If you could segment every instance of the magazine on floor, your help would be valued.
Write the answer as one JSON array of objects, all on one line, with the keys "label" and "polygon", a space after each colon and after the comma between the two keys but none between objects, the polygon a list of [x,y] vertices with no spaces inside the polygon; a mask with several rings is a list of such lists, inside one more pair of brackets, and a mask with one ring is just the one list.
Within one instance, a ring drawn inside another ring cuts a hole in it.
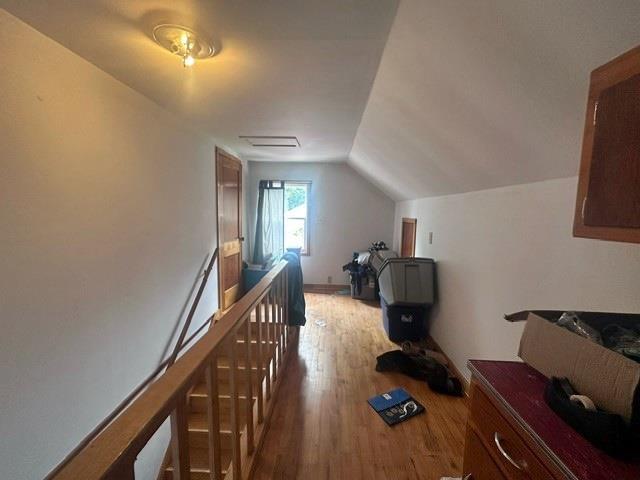
[{"label": "magazine on floor", "polygon": [[412,397],[403,388],[398,388],[393,390],[371,398],[367,401],[370,405],[382,418],[389,426],[397,424],[424,412],[425,407]]}]

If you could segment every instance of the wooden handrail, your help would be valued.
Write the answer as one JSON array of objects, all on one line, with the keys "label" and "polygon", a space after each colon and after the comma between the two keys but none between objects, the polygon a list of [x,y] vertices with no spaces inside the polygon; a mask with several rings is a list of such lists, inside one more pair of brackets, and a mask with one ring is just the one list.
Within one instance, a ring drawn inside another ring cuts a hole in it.
[{"label": "wooden handrail", "polygon": [[176,359],[182,348],[184,340],[198,305],[207,283],[209,276],[218,257],[218,247],[216,247],[208,265],[205,271],[197,293],[189,312],[173,351],[168,361],[168,367],[174,364]]},{"label": "wooden handrail", "polygon": [[[73,480],[81,478],[86,480],[134,478],[133,465],[138,454],[167,418],[177,411],[181,413],[187,393],[203,375],[217,354],[217,350],[228,340],[233,338],[248,319],[252,312],[264,300],[269,298],[273,288],[279,284],[287,286],[287,261],[280,261],[258,284],[227,311],[216,324],[216,327],[209,330],[160,377],[154,382],[102,432],[66,464],[53,478],[57,480]],[[286,304],[281,300],[281,305],[286,316]],[[270,377],[267,368],[267,380]]]}]

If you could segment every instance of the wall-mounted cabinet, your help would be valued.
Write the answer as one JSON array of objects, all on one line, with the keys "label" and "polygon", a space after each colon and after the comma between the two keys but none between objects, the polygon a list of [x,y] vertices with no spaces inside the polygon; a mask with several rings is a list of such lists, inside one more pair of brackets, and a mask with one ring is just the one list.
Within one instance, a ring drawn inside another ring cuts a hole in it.
[{"label": "wall-mounted cabinet", "polygon": [[574,236],[628,242],[640,243],[640,46],[592,71],[588,100],[574,224]]}]

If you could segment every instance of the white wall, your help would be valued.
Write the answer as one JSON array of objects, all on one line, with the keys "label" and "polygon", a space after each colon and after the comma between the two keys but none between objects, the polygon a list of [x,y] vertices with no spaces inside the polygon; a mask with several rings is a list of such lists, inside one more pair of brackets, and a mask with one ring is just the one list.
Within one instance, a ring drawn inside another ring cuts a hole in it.
[{"label": "white wall", "polygon": [[[401,217],[417,217],[417,256],[433,257],[437,262],[440,302],[431,327],[432,335],[459,369],[467,375],[466,363],[468,359],[515,359],[523,325],[503,321],[503,314],[526,309],[563,309],[632,312],[640,312],[640,246],[571,237],[577,178],[567,178],[469,193],[401,202],[396,205],[395,244],[399,245]],[[428,234],[433,231],[433,244],[428,245]]]},{"label": "white wall", "polygon": [[639,44],[640,2],[636,0],[561,0],[514,1],[510,0],[401,0],[350,155],[350,163],[399,201],[473,191],[575,175],[578,167],[590,71]]},{"label": "white wall", "polygon": [[[186,129],[184,123],[66,49],[0,10],[0,42],[3,46],[0,87],[0,321],[0,479],[41,479],[118,403],[159,364],[177,326],[206,256],[215,248],[215,197],[214,140]],[[137,463],[139,478],[154,478],[165,443],[159,440]],[[198,325],[217,308],[216,277],[214,273],[193,325]]]},{"label": "white wall", "polygon": [[348,277],[342,270],[342,265],[350,261],[354,251],[366,250],[373,241],[382,240],[390,244],[393,234],[394,202],[345,163],[288,163],[250,162],[249,200],[248,209],[250,240],[252,245],[255,228],[255,217],[257,205],[258,184],[261,179],[269,179],[311,181],[310,204],[310,255],[302,258],[304,281],[310,284],[326,284],[330,275],[334,284],[348,284]]}]

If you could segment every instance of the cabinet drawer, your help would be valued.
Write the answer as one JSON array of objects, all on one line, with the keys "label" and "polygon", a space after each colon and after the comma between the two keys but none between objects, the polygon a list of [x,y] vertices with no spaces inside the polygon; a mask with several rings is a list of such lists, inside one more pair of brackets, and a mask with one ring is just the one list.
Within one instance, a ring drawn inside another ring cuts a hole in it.
[{"label": "cabinet drawer", "polygon": [[472,391],[470,415],[470,421],[484,445],[495,461],[510,480],[541,480],[554,478],[526,445],[520,436],[511,426],[480,388],[476,384]]},{"label": "cabinet drawer", "polygon": [[463,474],[462,478],[470,480],[507,480],[496,465],[489,454],[484,447],[481,441],[477,436],[472,429],[468,427],[465,442]]}]

